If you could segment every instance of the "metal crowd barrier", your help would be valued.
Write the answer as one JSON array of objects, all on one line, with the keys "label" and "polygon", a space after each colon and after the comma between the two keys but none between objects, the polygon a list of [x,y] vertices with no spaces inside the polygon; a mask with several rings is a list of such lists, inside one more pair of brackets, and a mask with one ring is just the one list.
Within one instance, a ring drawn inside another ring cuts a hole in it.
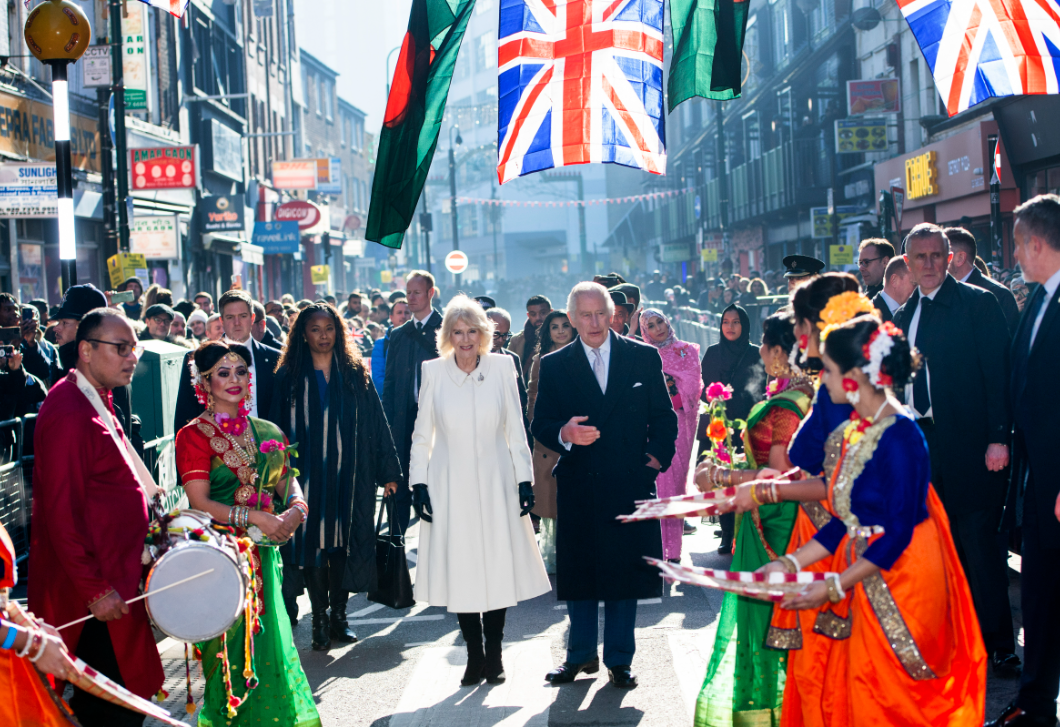
[{"label": "metal crowd barrier", "polygon": [[[720,339],[720,318],[717,314],[705,311],[701,311],[691,307],[683,306],[677,308],[676,313],[670,316],[672,325],[678,340],[699,344],[701,354],[710,346],[716,344]],[[642,308],[655,308],[666,313],[669,304],[665,302],[649,301],[642,301]]]}]

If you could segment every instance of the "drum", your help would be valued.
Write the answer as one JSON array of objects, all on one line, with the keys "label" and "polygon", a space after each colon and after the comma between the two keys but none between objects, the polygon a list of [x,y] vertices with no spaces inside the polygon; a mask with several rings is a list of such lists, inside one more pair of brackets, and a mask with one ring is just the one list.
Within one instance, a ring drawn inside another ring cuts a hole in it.
[{"label": "drum", "polygon": [[[243,614],[247,588],[246,559],[230,536],[212,529],[210,516],[202,511],[184,510],[168,523],[171,546],[151,567],[146,583],[146,606],[150,619],[158,629],[172,638],[186,642],[203,642],[219,636],[228,630]],[[214,571],[160,593],[151,594],[167,586],[211,569]]]}]

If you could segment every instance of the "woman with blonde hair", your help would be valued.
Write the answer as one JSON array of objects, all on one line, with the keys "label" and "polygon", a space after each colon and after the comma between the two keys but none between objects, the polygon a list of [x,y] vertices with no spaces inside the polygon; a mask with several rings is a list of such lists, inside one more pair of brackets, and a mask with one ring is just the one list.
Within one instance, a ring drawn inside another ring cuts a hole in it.
[{"label": "woman with blonde hair", "polygon": [[476,686],[484,677],[491,685],[505,680],[500,650],[507,608],[550,591],[551,587],[535,541],[528,514],[534,506],[532,463],[524,429],[513,358],[491,353],[493,325],[479,304],[460,294],[448,303],[438,335],[439,358],[422,363],[418,413],[412,439],[409,482],[413,484],[413,505],[421,521],[415,599],[456,612],[469,654],[462,686]]}]

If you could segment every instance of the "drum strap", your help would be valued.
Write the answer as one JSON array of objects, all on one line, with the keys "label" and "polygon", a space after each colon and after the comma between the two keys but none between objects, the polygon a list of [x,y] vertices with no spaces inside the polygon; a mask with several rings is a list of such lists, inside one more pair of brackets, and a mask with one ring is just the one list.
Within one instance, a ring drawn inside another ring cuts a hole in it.
[{"label": "drum strap", "polygon": [[138,483],[145,494],[149,503],[153,501],[158,491],[158,487],[154,480],[152,475],[138,454],[132,447],[127,438],[122,437],[118,432],[113,415],[106,409],[98,392],[87,380],[79,370],[74,369],[72,373],[76,376],[76,383],[79,390],[88,400],[107,426],[108,431],[126,462],[136,475]]}]

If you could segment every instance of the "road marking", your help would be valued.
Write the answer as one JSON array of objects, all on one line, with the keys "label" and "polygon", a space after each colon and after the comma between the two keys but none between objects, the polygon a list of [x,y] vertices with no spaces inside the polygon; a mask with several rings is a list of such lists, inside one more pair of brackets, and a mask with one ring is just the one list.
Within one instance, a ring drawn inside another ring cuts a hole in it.
[{"label": "road marking", "polygon": [[179,645],[183,646],[184,642],[178,641],[170,637],[165,637],[164,639],[156,644],[158,652],[161,655],[170,648]]},{"label": "road marking", "polygon": [[713,634],[717,629],[710,629],[711,635],[708,639],[702,632],[669,632],[667,636],[673,659],[673,668],[676,673],[687,715],[691,720],[694,716],[696,703],[702,684],[710,651],[704,652],[704,646],[708,649],[712,648]]},{"label": "road marking", "polygon": [[[637,601],[637,606],[654,606],[663,603],[663,599],[641,599]],[[567,610],[567,603],[562,603],[557,606],[552,606],[552,610]],[[603,609],[603,600],[598,604]]]},{"label": "road marking", "polygon": [[437,643],[434,641],[426,641],[424,642],[416,642],[406,643],[403,648],[409,648],[422,646],[433,645]]},{"label": "road marking", "polygon": [[437,621],[443,620],[447,616],[444,614],[434,614],[432,615],[396,617],[388,618],[376,618],[356,619],[348,620],[349,625],[391,624],[414,622]]},{"label": "road marking", "polygon": [[553,668],[550,643],[545,638],[506,644],[503,655],[507,681],[499,685],[482,684],[475,688],[460,687],[459,683],[466,665],[466,649],[462,647],[433,647],[422,652],[394,713],[389,720],[390,727],[447,727],[454,725],[473,727],[548,727],[549,710],[557,692],[543,680],[543,675]]},{"label": "road marking", "polygon": [[362,617],[384,608],[384,604],[374,603],[362,609],[350,614],[348,618],[355,618]]}]

